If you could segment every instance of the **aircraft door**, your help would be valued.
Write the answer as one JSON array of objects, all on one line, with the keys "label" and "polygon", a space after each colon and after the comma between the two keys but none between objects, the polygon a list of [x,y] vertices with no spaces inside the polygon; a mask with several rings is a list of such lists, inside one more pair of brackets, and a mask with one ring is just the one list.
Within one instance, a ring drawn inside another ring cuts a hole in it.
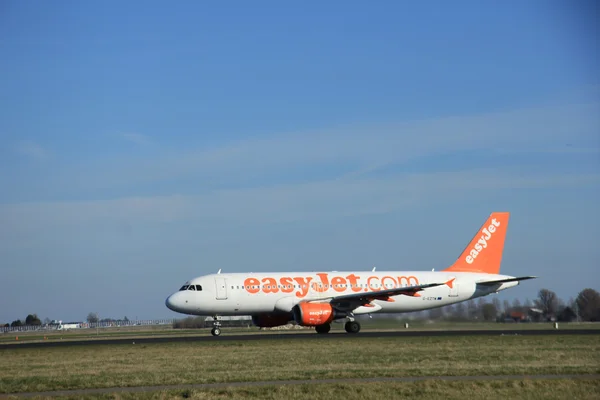
[{"label": "aircraft door", "polygon": [[449,296],[450,297],[458,297],[459,293],[459,284],[458,284],[455,282],[450,289]]},{"label": "aircraft door", "polygon": [[223,300],[227,299],[227,285],[226,280],[225,278],[217,277],[219,278],[215,278],[216,294],[216,299],[219,300]]}]

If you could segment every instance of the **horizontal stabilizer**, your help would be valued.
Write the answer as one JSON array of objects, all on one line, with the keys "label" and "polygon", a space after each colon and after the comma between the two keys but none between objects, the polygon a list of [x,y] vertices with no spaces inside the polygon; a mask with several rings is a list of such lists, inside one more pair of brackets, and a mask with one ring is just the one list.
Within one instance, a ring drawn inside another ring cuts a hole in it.
[{"label": "horizontal stabilizer", "polygon": [[510,282],[519,281],[538,278],[534,276],[526,276],[524,277],[520,277],[512,278],[497,280],[489,281],[477,282],[478,285],[488,286],[492,286],[492,285]]}]

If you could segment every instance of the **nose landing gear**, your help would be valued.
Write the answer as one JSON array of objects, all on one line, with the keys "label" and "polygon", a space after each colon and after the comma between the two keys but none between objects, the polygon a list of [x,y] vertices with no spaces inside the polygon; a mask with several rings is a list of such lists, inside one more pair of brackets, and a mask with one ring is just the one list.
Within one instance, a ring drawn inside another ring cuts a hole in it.
[{"label": "nose landing gear", "polygon": [[211,331],[212,336],[218,336],[221,334],[221,330],[220,328],[221,324],[219,320],[218,321],[217,316],[214,316],[213,319],[213,327]]}]

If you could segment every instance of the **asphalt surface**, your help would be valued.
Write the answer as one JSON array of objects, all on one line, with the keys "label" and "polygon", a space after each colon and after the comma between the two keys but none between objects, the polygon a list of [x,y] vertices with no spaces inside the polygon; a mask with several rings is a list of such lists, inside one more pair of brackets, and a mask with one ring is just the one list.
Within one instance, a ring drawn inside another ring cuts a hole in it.
[{"label": "asphalt surface", "polygon": [[237,334],[228,332],[225,327],[221,336],[217,337],[209,336],[170,336],[139,338],[116,338],[71,340],[38,342],[6,343],[0,344],[0,350],[20,348],[36,348],[70,346],[97,345],[144,344],[187,342],[189,343],[200,342],[245,341],[268,340],[333,340],[341,338],[358,339],[362,338],[421,337],[467,336],[534,335],[542,336],[559,335],[600,335],[600,329],[580,329],[526,330],[522,329],[506,330],[442,330],[436,331],[432,330],[424,331],[411,330],[393,331],[367,331],[356,334],[348,334],[344,332],[331,332],[327,334],[317,334],[313,332],[293,333],[273,333]]},{"label": "asphalt surface", "polygon": [[415,382],[430,380],[455,381],[485,381],[508,380],[539,380],[562,379],[600,379],[600,374],[589,374],[583,375],[569,374],[561,375],[510,375],[488,376],[433,376],[378,378],[350,378],[311,380],[289,380],[273,381],[239,382],[204,384],[189,384],[156,386],[122,387],[54,391],[42,392],[29,392],[5,394],[0,394],[0,399],[12,397],[34,397],[39,396],[43,397],[60,396],[85,396],[97,394],[130,393],[150,392],[168,390],[213,389],[232,387],[282,386],[283,385],[356,383]]}]

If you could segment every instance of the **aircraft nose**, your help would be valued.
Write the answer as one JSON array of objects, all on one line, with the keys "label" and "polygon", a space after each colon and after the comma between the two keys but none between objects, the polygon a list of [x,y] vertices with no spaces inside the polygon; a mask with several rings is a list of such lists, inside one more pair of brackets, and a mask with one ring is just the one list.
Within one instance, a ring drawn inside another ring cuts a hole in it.
[{"label": "aircraft nose", "polygon": [[191,309],[188,303],[188,297],[186,292],[179,291],[171,294],[165,301],[166,307],[173,311],[180,313],[187,313]]},{"label": "aircraft nose", "polygon": [[166,300],[165,303],[167,307],[168,308],[173,311],[177,311],[177,308],[174,297],[174,294],[173,294],[166,298]]}]

